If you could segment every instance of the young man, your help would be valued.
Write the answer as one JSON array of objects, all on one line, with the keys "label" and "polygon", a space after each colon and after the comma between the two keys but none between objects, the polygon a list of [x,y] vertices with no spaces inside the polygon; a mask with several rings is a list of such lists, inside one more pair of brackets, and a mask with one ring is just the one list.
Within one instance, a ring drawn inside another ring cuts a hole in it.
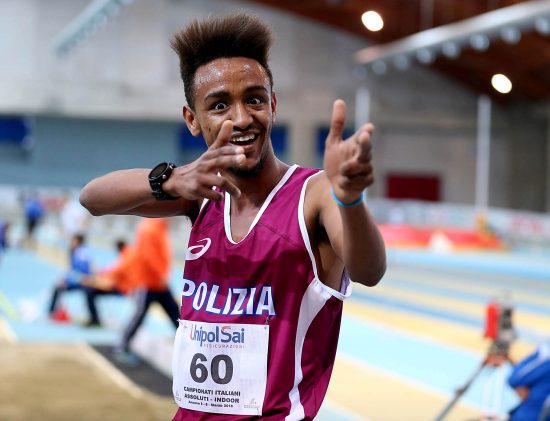
[{"label": "young man", "polygon": [[373,125],[367,124],[345,142],[342,138],[346,111],[343,100],[334,102],[330,132],[325,145],[324,172],[285,164],[276,158],[269,137],[276,113],[276,99],[267,58],[272,39],[270,30],[260,19],[243,13],[193,22],[173,39],[172,46],[179,55],[187,102],[182,111],[186,123],[193,135],[202,134],[209,149],[195,161],[177,168],[165,162],[152,170],[136,169],[113,172],[90,182],[81,193],[81,201],[95,216],[110,213],[150,216],[188,215],[193,223],[185,265],[181,315],[174,348],[174,395],[179,407],[175,420],[215,419],[236,420],[263,418],[273,420],[312,420],[324,399],[335,358],[343,301],[351,292],[349,279],[372,287],[377,284],[385,272],[384,243],[363,200],[363,190],[373,182],[370,137]]}]

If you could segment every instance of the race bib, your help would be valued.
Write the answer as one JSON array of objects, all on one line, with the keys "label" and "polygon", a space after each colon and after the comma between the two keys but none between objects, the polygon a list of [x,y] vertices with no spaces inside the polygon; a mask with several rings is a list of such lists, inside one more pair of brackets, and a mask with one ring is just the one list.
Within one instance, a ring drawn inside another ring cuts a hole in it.
[{"label": "race bib", "polygon": [[267,363],[269,332],[269,325],[230,324],[224,323],[209,323],[180,320],[176,335],[172,364],[173,372],[173,392],[176,403],[183,408],[205,412],[240,415],[261,415],[265,394],[267,375]]}]

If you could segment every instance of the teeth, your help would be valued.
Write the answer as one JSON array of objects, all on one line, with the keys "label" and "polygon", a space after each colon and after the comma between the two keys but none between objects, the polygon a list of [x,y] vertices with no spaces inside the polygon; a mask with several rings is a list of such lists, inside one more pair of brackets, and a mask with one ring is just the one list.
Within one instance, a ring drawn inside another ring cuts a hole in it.
[{"label": "teeth", "polygon": [[255,135],[251,134],[249,135],[242,136],[236,137],[234,137],[230,139],[231,142],[236,143],[246,142],[254,139],[255,137]]}]

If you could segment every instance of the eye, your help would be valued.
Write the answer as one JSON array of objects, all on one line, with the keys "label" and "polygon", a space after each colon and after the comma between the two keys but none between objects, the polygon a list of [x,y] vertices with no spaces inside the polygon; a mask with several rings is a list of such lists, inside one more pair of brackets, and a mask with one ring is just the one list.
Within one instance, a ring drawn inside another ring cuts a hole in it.
[{"label": "eye", "polygon": [[259,105],[263,103],[264,101],[263,99],[257,96],[253,96],[255,97],[252,97],[248,100],[249,104],[254,105]]},{"label": "eye", "polygon": [[226,104],[222,102],[218,102],[214,104],[213,104],[211,108],[211,109],[216,110],[224,110],[226,108]]}]

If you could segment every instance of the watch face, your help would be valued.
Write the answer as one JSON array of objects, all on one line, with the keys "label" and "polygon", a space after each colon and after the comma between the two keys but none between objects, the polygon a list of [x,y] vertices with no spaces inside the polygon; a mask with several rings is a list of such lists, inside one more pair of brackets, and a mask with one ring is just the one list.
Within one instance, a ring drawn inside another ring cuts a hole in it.
[{"label": "watch face", "polygon": [[164,173],[168,166],[168,163],[162,163],[158,165],[150,172],[150,178],[154,179],[160,176]]}]

